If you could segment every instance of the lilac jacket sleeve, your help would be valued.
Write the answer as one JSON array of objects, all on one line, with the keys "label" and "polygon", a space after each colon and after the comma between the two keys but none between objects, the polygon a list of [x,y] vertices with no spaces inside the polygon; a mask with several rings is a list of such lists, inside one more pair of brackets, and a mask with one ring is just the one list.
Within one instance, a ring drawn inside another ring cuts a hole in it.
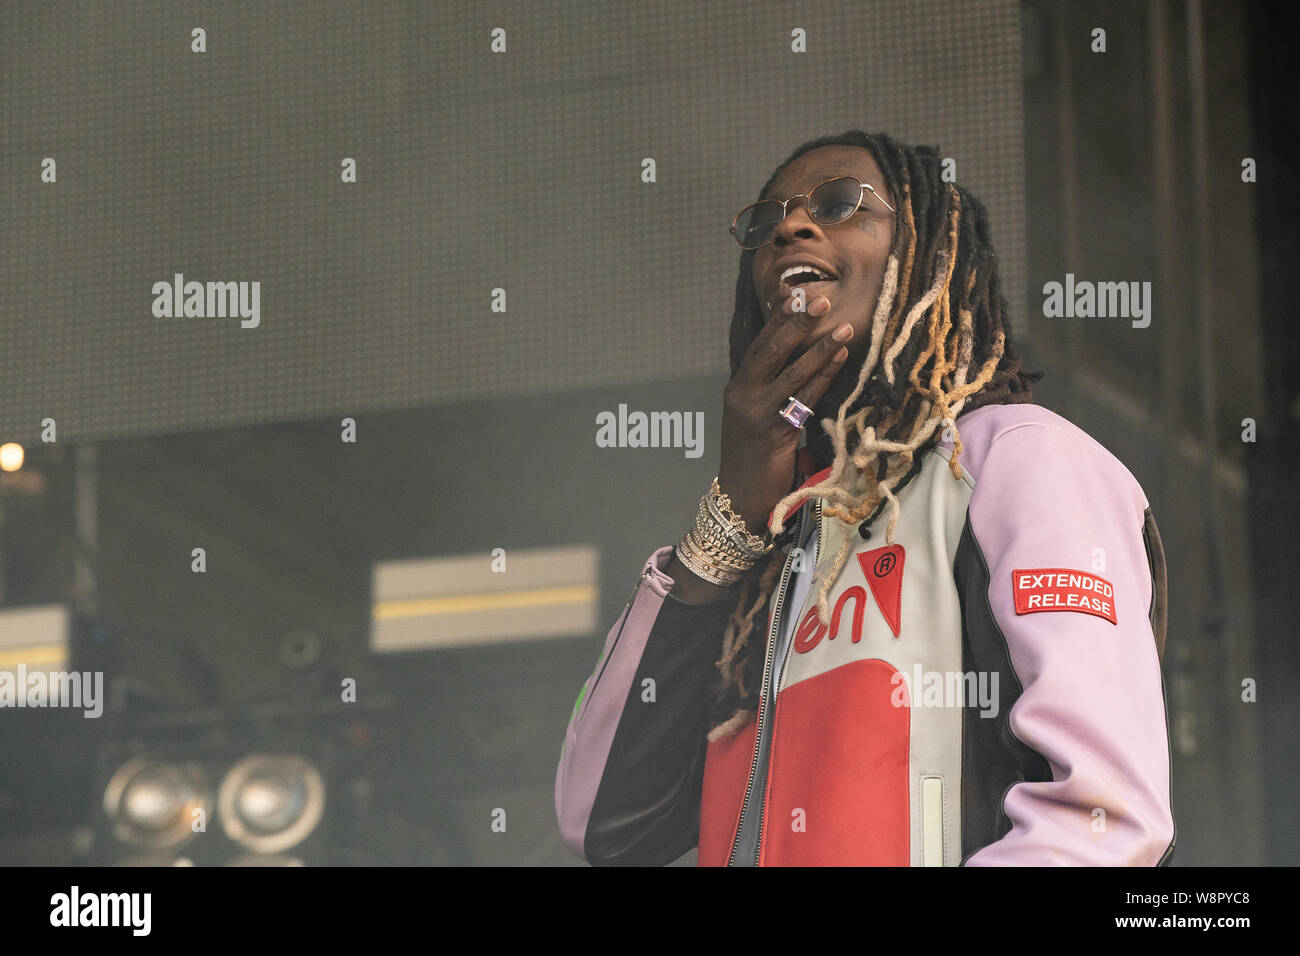
[{"label": "lilac jacket sleeve", "polygon": [[[1021,690],[1008,715],[1010,733],[1049,766],[1052,779],[1015,781],[1003,793],[1002,810],[1011,826],[1003,836],[969,854],[963,865],[1159,865],[1173,851],[1174,829],[1170,791],[1170,758],[1163,684],[1157,640],[1164,641],[1164,621],[1154,624],[1155,597],[1163,616],[1164,553],[1153,560],[1144,527],[1154,533],[1147,501],[1138,483],[1117,459],[1083,432],[1044,422],[1025,422],[998,433],[983,456],[969,508],[969,525],[988,570],[988,602]],[[1013,570],[1060,568],[1089,572],[1112,585],[1115,621],[1067,607],[1018,614],[1013,591]]]},{"label": "lilac jacket sleeve", "polygon": [[664,572],[674,550],[667,545],[652,552],[627,603],[606,636],[600,659],[578,695],[567,726],[556,775],[555,804],[559,829],[568,848],[592,864],[665,865],[697,845],[710,694],[726,621],[735,605],[735,595],[710,604],[690,606],[670,595],[674,580]]}]

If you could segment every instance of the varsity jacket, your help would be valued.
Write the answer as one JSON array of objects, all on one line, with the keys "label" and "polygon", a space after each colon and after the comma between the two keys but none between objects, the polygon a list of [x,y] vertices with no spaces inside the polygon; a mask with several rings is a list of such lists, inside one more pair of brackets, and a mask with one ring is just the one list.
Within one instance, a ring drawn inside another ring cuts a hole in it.
[{"label": "varsity jacket", "polygon": [[[592,864],[666,865],[698,845],[698,865],[1165,865],[1174,850],[1168,730],[1161,664],[1166,628],[1165,559],[1158,530],[1140,484],[1120,462],[1080,428],[1039,405],[987,405],[958,417],[960,478],[950,471],[951,435],[926,452],[912,478],[896,492],[901,509],[891,546],[884,543],[888,506],[867,530],[823,515],[824,499],[809,495],[786,520],[799,528],[794,540],[816,544],[810,589],[798,608],[786,602],[793,568],[809,550],[791,546],[769,606],[765,629],[750,636],[767,644],[758,716],[739,731],[710,744],[708,711],[724,627],[737,595],[707,605],[688,605],[670,594],[675,583],[665,572],[673,546],[652,551],[573,708],[557,766],[555,804],[565,845]],[[818,619],[816,597],[846,536],[853,540],[851,557],[829,589],[830,626]],[[804,489],[826,479],[828,468],[800,484]],[[777,635],[790,634],[779,656]]]}]

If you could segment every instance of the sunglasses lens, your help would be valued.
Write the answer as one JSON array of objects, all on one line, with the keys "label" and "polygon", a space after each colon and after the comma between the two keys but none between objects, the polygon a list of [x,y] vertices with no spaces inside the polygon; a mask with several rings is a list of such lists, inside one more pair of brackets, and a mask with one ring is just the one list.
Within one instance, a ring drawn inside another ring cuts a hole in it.
[{"label": "sunglasses lens", "polygon": [[756,248],[767,242],[782,215],[782,208],[780,204],[772,201],[761,201],[746,208],[739,216],[735,224],[735,234],[737,239],[744,248]]},{"label": "sunglasses lens", "polygon": [[[856,178],[843,177],[820,184],[808,198],[808,212],[815,221],[822,224],[834,224],[848,219],[857,209],[863,193],[863,186]],[[747,207],[736,220],[734,230],[737,239],[745,249],[756,248],[766,243],[782,217],[782,205],[776,201],[764,200]]]},{"label": "sunglasses lens", "polygon": [[863,191],[860,183],[856,179],[844,177],[827,182],[815,189],[809,199],[809,213],[815,221],[825,224],[837,223],[846,219],[856,210]]}]

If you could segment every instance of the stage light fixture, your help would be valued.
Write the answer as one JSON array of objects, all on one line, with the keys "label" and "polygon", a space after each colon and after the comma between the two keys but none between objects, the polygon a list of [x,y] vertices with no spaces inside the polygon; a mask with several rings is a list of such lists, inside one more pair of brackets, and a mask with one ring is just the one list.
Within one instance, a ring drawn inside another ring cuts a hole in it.
[{"label": "stage light fixture", "polygon": [[257,854],[277,854],[307,839],[323,816],[325,788],[322,776],[313,764],[301,756],[260,754],[246,757],[231,768],[221,783],[218,799],[219,819],[227,836]]},{"label": "stage light fixture", "polygon": [[105,788],[104,810],[113,827],[114,836],[123,843],[149,849],[168,849],[184,845],[196,836],[195,821],[209,814],[208,790],[202,768],[198,763],[168,763],[140,755],[130,759],[113,774]]}]

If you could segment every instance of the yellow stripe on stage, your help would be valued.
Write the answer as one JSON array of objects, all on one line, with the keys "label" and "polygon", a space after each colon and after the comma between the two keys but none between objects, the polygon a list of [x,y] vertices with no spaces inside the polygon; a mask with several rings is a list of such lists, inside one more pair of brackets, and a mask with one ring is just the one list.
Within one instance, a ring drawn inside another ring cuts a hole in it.
[{"label": "yellow stripe on stage", "polygon": [[597,598],[597,589],[591,586],[567,586],[481,594],[380,602],[372,607],[372,619],[379,620],[513,608],[536,607],[594,602]]},{"label": "yellow stripe on stage", "polygon": [[24,663],[28,668],[55,667],[63,666],[66,661],[66,647],[56,644],[16,648],[0,651],[0,670],[8,669]]}]

